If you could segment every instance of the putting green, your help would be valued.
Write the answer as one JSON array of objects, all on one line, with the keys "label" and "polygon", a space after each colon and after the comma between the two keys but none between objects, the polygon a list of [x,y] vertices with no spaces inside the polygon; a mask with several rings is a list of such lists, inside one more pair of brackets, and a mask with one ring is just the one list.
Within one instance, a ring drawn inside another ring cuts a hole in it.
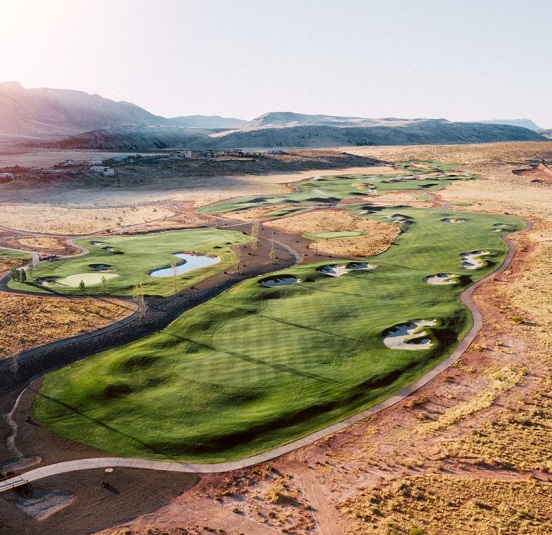
[{"label": "putting green", "polygon": [[117,277],[120,275],[109,273],[81,273],[66,277],[56,280],[56,284],[67,286],[74,288],[79,288],[81,282],[84,282],[85,286],[90,286],[97,285],[102,283],[102,277],[106,280],[112,279]]},{"label": "putting green", "polygon": [[[465,286],[493,272],[505,258],[508,249],[499,234],[491,232],[498,221],[520,230],[522,221],[504,216],[473,214],[461,225],[442,225],[441,218],[465,215],[438,209],[400,208],[402,232],[395,245],[372,261],[378,268],[353,270],[341,277],[329,277],[316,268],[327,264],[301,265],[272,275],[301,280],[293,285],[265,287],[258,283],[267,276],[245,281],[210,301],[185,313],[164,331],[131,344],[101,353],[47,375],[34,405],[34,416],[57,433],[118,455],[207,462],[236,459],[264,451],[306,435],[381,401],[406,387],[448,356],[471,327],[471,317],[459,298]],[[428,319],[420,348],[387,347],[383,341],[390,332],[417,322]],[[460,267],[462,253],[479,250],[487,252],[486,265],[476,271]],[[459,278],[459,285],[428,285],[426,279],[436,273],[456,273]],[[397,213],[396,207],[365,216],[382,222]],[[352,212],[360,208],[351,204]]]},{"label": "putting green", "polygon": [[309,233],[304,235],[307,239],[329,239],[338,238],[353,237],[358,236],[366,234],[359,231],[328,231],[326,232]]}]

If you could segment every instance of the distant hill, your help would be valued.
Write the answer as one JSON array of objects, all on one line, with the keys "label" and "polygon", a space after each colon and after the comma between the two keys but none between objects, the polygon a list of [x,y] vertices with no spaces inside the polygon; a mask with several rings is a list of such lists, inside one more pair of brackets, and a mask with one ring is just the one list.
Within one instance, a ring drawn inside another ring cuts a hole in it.
[{"label": "distant hill", "polygon": [[365,127],[382,125],[398,125],[410,120],[392,118],[378,119],[321,115],[309,115],[290,112],[269,112],[258,117],[242,125],[238,130],[243,131],[257,130],[264,128],[285,128],[301,126],[322,126],[345,127]]},{"label": "distant hill", "polygon": [[80,91],[53,89],[27,89],[16,82],[0,83],[0,133],[24,137],[37,137],[69,135],[94,129],[126,124],[147,125],[157,125],[166,123],[166,119],[152,114],[133,104],[126,102],[117,102]]},{"label": "distant hill", "polygon": [[249,148],[300,147],[320,147],[372,145],[454,144],[508,141],[522,141],[543,140],[544,138],[531,130],[510,125],[450,122],[443,119],[384,119],[374,120],[374,126],[332,126],[311,124],[294,126],[289,123],[281,123],[275,127],[262,116],[258,122],[259,127],[254,128],[255,120],[237,129],[210,135],[211,139],[216,140],[216,148],[231,148],[236,147]]},{"label": "distant hill", "polygon": [[505,125],[516,126],[529,129],[538,132],[540,132],[542,129],[531,120],[529,119],[516,119],[502,120],[496,119],[494,120],[476,121],[483,124],[501,124]]},{"label": "distant hill", "polygon": [[118,102],[81,91],[58,89],[27,89],[17,82],[0,82],[0,137],[42,138],[49,137],[69,136],[93,130],[127,126],[167,126],[220,129],[237,128],[246,121],[235,119],[230,119],[214,116],[204,116],[196,115],[169,119],[161,116],[155,115],[140,107],[128,102]]},{"label": "distant hill", "polygon": [[317,148],[376,145],[460,144],[511,141],[531,141],[546,140],[542,136],[530,130],[518,127],[498,124],[456,123],[443,120],[425,120],[405,124],[401,126],[346,127],[315,126],[269,127],[243,131],[237,130],[214,134],[210,130],[194,129],[183,129],[172,127],[133,127],[105,129],[84,133],[54,143],[61,147],[132,151],[185,148],[194,149],[224,149]]},{"label": "distant hill", "polygon": [[190,128],[213,129],[224,129],[237,128],[245,124],[245,120],[233,118],[226,118],[218,116],[191,115],[187,116],[177,117],[168,119],[169,125],[181,127]]},{"label": "distant hill", "polygon": [[[248,122],[238,119],[196,115],[170,118],[159,116],[128,102],[118,102],[85,92],[59,89],[27,89],[16,82],[0,83],[0,140],[12,139],[31,140],[35,144],[72,148],[138,151],[179,148],[215,149],[296,147],[317,148],[342,146],[476,143],[506,141],[529,141],[546,139],[531,129],[494,122],[478,123],[460,123],[439,119],[368,118],[302,114],[290,112],[273,112],[262,115]],[[539,128],[531,121],[522,119],[522,123]]]},{"label": "distant hill", "polygon": [[158,150],[202,146],[209,143],[210,138],[204,130],[198,129],[157,126],[127,126],[89,131],[78,135],[59,140],[39,143],[43,146],[46,144],[51,147],[70,149],[108,150],[113,150],[126,152]]}]

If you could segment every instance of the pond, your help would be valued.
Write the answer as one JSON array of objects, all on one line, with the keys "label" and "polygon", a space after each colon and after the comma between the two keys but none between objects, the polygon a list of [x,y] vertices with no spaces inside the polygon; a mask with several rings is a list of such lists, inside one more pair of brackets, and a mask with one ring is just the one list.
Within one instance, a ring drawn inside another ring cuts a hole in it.
[{"label": "pond", "polygon": [[150,272],[149,275],[155,277],[168,277],[185,273],[198,269],[210,266],[220,262],[220,258],[206,255],[196,255],[184,253],[176,253],[174,256],[184,261],[179,263],[174,267],[176,268],[167,267],[156,269]]}]

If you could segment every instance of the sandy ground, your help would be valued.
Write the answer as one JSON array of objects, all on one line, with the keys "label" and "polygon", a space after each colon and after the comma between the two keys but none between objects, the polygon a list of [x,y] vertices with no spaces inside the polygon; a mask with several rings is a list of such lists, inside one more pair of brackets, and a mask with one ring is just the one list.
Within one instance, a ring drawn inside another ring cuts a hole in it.
[{"label": "sandy ground", "polygon": [[[474,298],[485,318],[483,330],[458,363],[415,394],[389,410],[329,438],[264,465],[227,474],[202,476],[198,484],[183,494],[169,474],[119,473],[115,486],[128,502],[119,506],[120,516],[112,514],[119,498],[114,494],[100,495],[99,484],[86,475],[86,486],[76,484],[81,477],[69,474],[41,482],[40,488],[61,490],[78,496],[76,502],[44,521],[26,529],[26,533],[88,533],[115,525],[102,533],[178,534],[219,533],[290,533],[327,535],[381,533],[441,535],[445,533],[482,534],[511,533],[549,534],[552,530],[550,443],[552,439],[552,397],[549,392],[552,369],[552,318],[550,281],[552,250],[551,188],[544,182],[532,182],[534,175],[516,175],[511,171],[525,167],[536,151],[543,158],[552,158],[552,142],[440,147],[368,147],[348,150],[388,160],[420,159],[465,162],[464,169],[482,174],[484,181],[456,183],[437,194],[439,203],[463,203],[455,209],[517,214],[532,220],[533,228],[512,238],[519,248],[512,267],[478,290]],[[0,531],[20,534],[13,525],[30,526],[21,510],[0,507]],[[65,457],[64,439],[46,434],[42,439],[49,463]],[[90,456],[98,453],[83,447],[72,455]],[[160,491],[164,485],[173,485],[173,495]],[[95,498],[82,494],[93,490]],[[156,498],[157,506],[144,497]],[[92,474],[99,481],[104,475]]]},{"label": "sandy ground", "polygon": [[328,209],[317,209],[270,222],[263,225],[269,228],[274,228],[301,235],[307,233],[314,233],[326,231],[336,231],[353,230],[362,232],[362,235],[350,237],[317,240],[309,245],[309,249],[326,254],[349,257],[364,257],[378,254],[386,250],[394,241],[400,232],[399,226],[393,224],[370,221],[350,214],[342,210]]},{"label": "sandy ground", "polygon": [[60,339],[92,331],[111,324],[116,320],[127,316],[134,311],[134,307],[131,303],[113,299],[106,299],[78,298],[74,299],[56,298],[44,298],[27,295],[22,295],[0,292],[0,360],[15,355],[20,352]]},{"label": "sandy ground", "polygon": [[58,207],[47,204],[31,205],[25,204],[21,205],[2,206],[0,213],[0,226],[22,231],[38,233],[76,235],[100,232],[109,229],[145,223],[165,219],[174,215],[172,211],[162,207],[150,206],[125,206],[105,208],[72,208]]}]

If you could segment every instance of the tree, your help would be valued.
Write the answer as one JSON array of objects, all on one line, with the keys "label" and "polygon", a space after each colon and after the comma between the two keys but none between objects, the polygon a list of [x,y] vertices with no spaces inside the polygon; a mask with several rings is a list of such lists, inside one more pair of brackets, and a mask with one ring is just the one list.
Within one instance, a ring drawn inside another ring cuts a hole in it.
[{"label": "tree", "polygon": [[137,305],[140,319],[143,320],[145,317],[147,310],[147,303],[145,299],[143,284],[141,281],[134,286],[133,293],[133,299]]},{"label": "tree", "polygon": [[101,279],[102,293],[106,294],[107,292],[107,280],[105,276],[102,276]]},{"label": "tree", "polygon": [[271,242],[271,244],[269,252],[269,259],[271,263],[275,263],[276,257],[276,253],[274,239],[272,239]]},{"label": "tree", "polygon": [[241,250],[239,247],[235,249],[235,253],[237,258],[236,271],[237,274],[240,274],[242,272],[241,267]]},{"label": "tree", "polygon": [[26,272],[24,269],[20,269],[22,270],[19,270],[19,278],[20,282],[26,282],[27,278]]},{"label": "tree", "polygon": [[251,244],[251,249],[253,254],[256,254],[258,246],[259,236],[259,231],[260,225],[259,221],[256,221],[252,223],[251,230],[251,236],[253,240]]},{"label": "tree", "polygon": [[79,284],[79,291],[83,294],[84,294],[86,286],[84,280],[81,280]]},{"label": "tree", "polygon": [[19,281],[20,279],[20,271],[16,268],[12,268],[11,271],[11,276],[14,281]]}]

